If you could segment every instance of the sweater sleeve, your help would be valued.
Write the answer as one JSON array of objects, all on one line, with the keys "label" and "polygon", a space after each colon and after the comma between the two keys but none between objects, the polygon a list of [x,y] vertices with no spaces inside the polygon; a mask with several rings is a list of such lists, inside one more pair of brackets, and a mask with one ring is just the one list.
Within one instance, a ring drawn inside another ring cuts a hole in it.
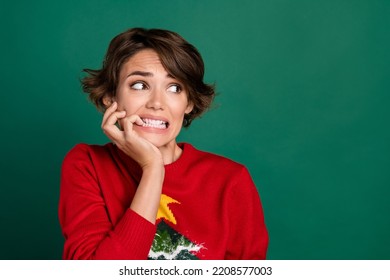
[{"label": "sweater sleeve", "polygon": [[59,217],[60,223],[65,240],[63,256],[63,259],[146,259],[148,255],[154,236],[156,230],[154,225],[133,211],[129,207],[121,218],[114,227],[108,216],[104,199],[101,191],[93,164],[88,151],[88,146],[79,144],[68,153],[63,162],[61,176],[61,182],[59,208]]},{"label": "sweater sleeve", "polygon": [[252,259],[266,259],[266,254],[268,246],[268,234],[265,223],[263,211],[259,195],[250,175],[246,168],[242,167],[241,173],[236,182],[230,190],[228,198],[228,207],[230,227],[228,247],[225,259],[247,260]]}]

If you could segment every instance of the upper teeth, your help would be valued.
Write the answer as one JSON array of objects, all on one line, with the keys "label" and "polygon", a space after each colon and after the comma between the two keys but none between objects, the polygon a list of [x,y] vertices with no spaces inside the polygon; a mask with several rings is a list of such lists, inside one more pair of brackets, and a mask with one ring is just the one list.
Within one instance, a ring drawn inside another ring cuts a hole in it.
[{"label": "upper teeth", "polygon": [[149,126],[165,128],[166,126],[166,122],[161,120],[150,119],[146,118],[142,118],[142,120],[144,123],[143,127],[144,126]]}]

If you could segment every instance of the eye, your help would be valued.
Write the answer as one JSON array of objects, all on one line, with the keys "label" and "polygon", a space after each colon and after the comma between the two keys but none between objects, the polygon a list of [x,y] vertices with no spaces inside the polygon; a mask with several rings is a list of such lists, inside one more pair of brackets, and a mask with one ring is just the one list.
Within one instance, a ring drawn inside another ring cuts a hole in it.
[{"label": "eye", "polygon": [[182,91],[182,87],[181,86],[177,84],[172,84],[174,85],[170,85],[168,89],[168,91],[175,93],[180,93]]},{"label": "eye", "polygon": [[136,82],[130,85],[131,89],[138,90],[143,90],[147,89],[147,85],[145,83],[141,82]]}]

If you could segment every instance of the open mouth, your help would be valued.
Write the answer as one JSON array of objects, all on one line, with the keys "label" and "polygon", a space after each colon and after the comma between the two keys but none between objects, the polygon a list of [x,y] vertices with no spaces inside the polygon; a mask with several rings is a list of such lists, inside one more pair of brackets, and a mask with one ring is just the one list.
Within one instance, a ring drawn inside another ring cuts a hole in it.
[{"label": "open mouth", "polygon": [[167,129],[169,125],[169,123],[165,121],[161,120],[151,119],[145,118],[141,118],[144,124],[141,126],[146,127],[148,127],[160,129]]}]

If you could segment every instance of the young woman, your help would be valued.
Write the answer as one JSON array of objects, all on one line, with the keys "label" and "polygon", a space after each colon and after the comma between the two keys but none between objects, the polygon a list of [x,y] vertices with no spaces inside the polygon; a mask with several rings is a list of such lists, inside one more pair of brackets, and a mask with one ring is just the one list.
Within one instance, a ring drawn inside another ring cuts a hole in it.
[{"label": "young woman", "polygon": [[220,156],[200,151],[187,143],[177,143],[176,139],[182,127],[188,127],[194,119],[208,109],[214,97],[214,87],[203,82],[204,64],[199,52],[179,35],[168,30],[134,28],[120,34],[111,41],[101,70],[86,69],[87,76],[82,80],[83,88],[97,107],[103,111],[102,130],[112,142],[103,146],[78,144],[66,155],[62,167],[59,218],[65,240],[63,259],[265,259],[268,241],[261,203],[255,186],[246,168],[242,165]]}]

